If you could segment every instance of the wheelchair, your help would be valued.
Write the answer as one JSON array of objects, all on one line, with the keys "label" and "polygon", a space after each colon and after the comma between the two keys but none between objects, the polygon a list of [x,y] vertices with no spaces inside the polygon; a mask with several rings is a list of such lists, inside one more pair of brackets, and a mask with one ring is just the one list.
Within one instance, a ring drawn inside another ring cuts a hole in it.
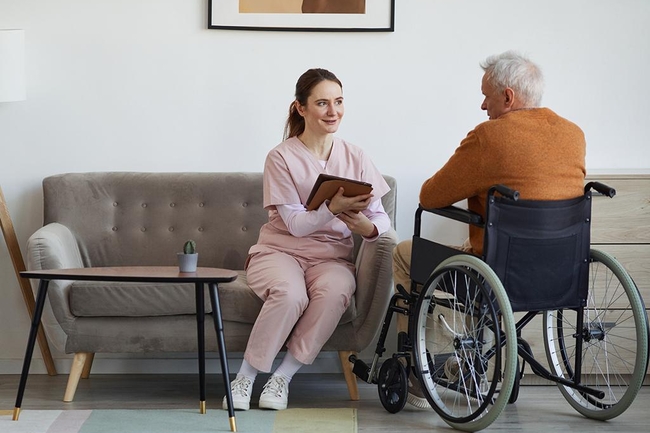
[{"label": "wheelchair", "polygon": [[[613,198],[616,190],[598,182],[590,182],[585,187],[583,196],[563,201],[520,201],[517,192],[501,185],[493,186],[488,193],[486,217],[452,206],[439,209],[425,209],[420,206],[416,212],[412,251],[410,292],[399,286],[388,307],[371,366],[354,356],[350,357],[355,375],[368,383],[377,384],[380,401],[387,411],[395,414],[403,408],[407,399],[409,375],[414,375],[432,408],[453,428],[465,431],[480,431],[495,421],[507,404],[516,402],[525,365],[529,364],[534,374],[557,384],[562,395],[573,408],[586,417],[599,420],[608,420],[621,414],[631,405],[644,380],[648,364],[649,331],[646,310],[635,283],[615,258],[604,252],[590,249],[590,231],[592,190]],[[423,211],[484,228],[484,252],[481,258],[421,237],[421,223]],[[522,336],[522,329],[538,315],[542,315],[544,348],[548,367],[535,359],[530,345]],[[408,315],[409,331],[398,335],[396,353],[379,365],[393,314]],[[514,312],[522,312],[522,317],[515,322]]]}]

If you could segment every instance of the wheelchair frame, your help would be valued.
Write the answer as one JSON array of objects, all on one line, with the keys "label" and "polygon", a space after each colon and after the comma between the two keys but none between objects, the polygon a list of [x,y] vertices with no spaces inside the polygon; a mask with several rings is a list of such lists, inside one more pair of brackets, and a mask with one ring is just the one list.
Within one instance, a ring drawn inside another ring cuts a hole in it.
[{"label": "wheelchair frame", "polygon": [[[415,257],[420,237],[421,214],[427,212],[482,227],[484,223],[481,216],[466,210],[451,206],[443,209],[425,209],[420,206],[416,212],[410,293],[399,284],[386,313],[371,366],[354,356],[350,357],[355,375],[368,383],[377,384],[381,403],[389,412],[396,413],[404,407],[407,399],[409,374],[415,374],[430,405],[451,426],[459,430],[474,431],[488,427],[499,415],[508,403],[515,403],[519,392],[519,383],[527,362],[535,374],[556,384],[569,404],[586,417],[601,420],[611,419],[623,413],[633,401],[645,377],[648,365],[648,319],[638,289],[629,275],[613,257],[600,251],[590,250],[589,292],[584,304],[577,307],[557,307],[553,310],[528,311],[516,324],[507,293],[496,274],[484,261],[472,255],[429,241],[438,250],[423,259]],[[534,356],[530,346],[520,333],[538,314],[543,314],[544,344],[549,367],[542,365]],[[379,360],[386,350],[385,343],[394,313],[408,316],[408,333],[398,334],[397,351],[380,365]],[[629,350],[633,361],[618,353],[625,371],[613,373],[601,371],[597,356],[608,356],[607,352]],[[619,343],[614,329],[628,322],[634,323],[633,349]],[[412,275],[416,260],[441,260],[430,275]],[[590,198],[592,189],[613,198],[616,190],[598,182],[591,182],[585,186],[585,197]],[[498,184],[488,192],[488,201],[496,192],[514,201],[518,200],[518,193]],[[610,303],[628,300],[629,314],[619,306]],[[608,304],[597,304],[596,296],[604,297]],[[615,299],[607,298],[611,283]],[[607,290],[601,290],[600,284],[608,285]],[[574,319],[575,327],[566,318]],[[431,320],[439,322],[432,327]],[[445,347],[445,353],[436,350]]]}]

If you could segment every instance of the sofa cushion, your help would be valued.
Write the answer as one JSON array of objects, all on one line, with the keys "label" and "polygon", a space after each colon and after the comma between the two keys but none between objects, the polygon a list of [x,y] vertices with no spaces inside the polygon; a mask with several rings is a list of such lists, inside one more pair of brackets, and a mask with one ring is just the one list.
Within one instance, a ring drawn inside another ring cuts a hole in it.
[{"label": "sofa cushion", "polygon": [[249,248],[257,241],[260,227],[269,219],[262,201],[262,173],[151,173],[111,172],[107,173],[71,173],[47,177],[43,182],[44,202],[44,224],[56,222],[70,228],[78,243],[79,251],[85,267],[116,266],[171,266],[177,263],[176,255],[188,239],[196,240],[200,266],[216,267],[228,269],[243,269]]},{"label": "sofa cushion", "polygon": [[[162,285],[154,283],[125,283],[109,282],[77,281],[72,283],[70,291],[70,308],[73,315],[79,317],[118,317],[165,316],[187,314],[192,314],[196,312],[195,295],[195,289],[193,284],[168,284]],[[205,312],[210,314],[211,310],[207,288],[205,292]]]},{"label": "sofa cushion", "polygon": [[[70,308],[73,315],[79,317],[135,317],[168,316],[195,314],[196,309],[194,284],[123,283],[109,282],[77,281],[72,283],[70,290]],[[220,284],[218,288],[223,320],[251,324],[255,322],[263,303],[248,286],[245,271],[238,271],[238,278],[234,282]],[[340,323],[348,323],[356,317],[356,305],[353,298]],[[205,312],[210,314],[212,310],[206,285],[204,290]]]}]

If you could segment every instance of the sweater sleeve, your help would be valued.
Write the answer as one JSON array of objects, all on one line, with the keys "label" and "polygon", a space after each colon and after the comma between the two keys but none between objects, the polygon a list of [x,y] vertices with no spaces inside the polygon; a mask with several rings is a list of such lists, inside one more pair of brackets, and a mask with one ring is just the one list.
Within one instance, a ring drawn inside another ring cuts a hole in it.
[{"label": "sweater sleeve", "polygon": [[445,165],[422,185],[419,198],[421,205],[426,208],[438,208],[448,206],[479,193],[481,187],[480,181],[482,177],[484,153],[479,139],[475,131],[471,131],[463,141]]}]

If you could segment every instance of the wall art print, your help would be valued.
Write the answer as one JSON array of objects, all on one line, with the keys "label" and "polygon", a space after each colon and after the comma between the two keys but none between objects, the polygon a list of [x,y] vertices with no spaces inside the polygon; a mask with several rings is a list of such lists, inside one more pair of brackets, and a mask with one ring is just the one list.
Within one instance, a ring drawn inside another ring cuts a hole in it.
[{"label": "wall art print", "polygon": [[208,0],[208,29],[239,30],[302,31],[363,32],[363,31],[386,32],[394,32],[394,18],[395,0]]}]

